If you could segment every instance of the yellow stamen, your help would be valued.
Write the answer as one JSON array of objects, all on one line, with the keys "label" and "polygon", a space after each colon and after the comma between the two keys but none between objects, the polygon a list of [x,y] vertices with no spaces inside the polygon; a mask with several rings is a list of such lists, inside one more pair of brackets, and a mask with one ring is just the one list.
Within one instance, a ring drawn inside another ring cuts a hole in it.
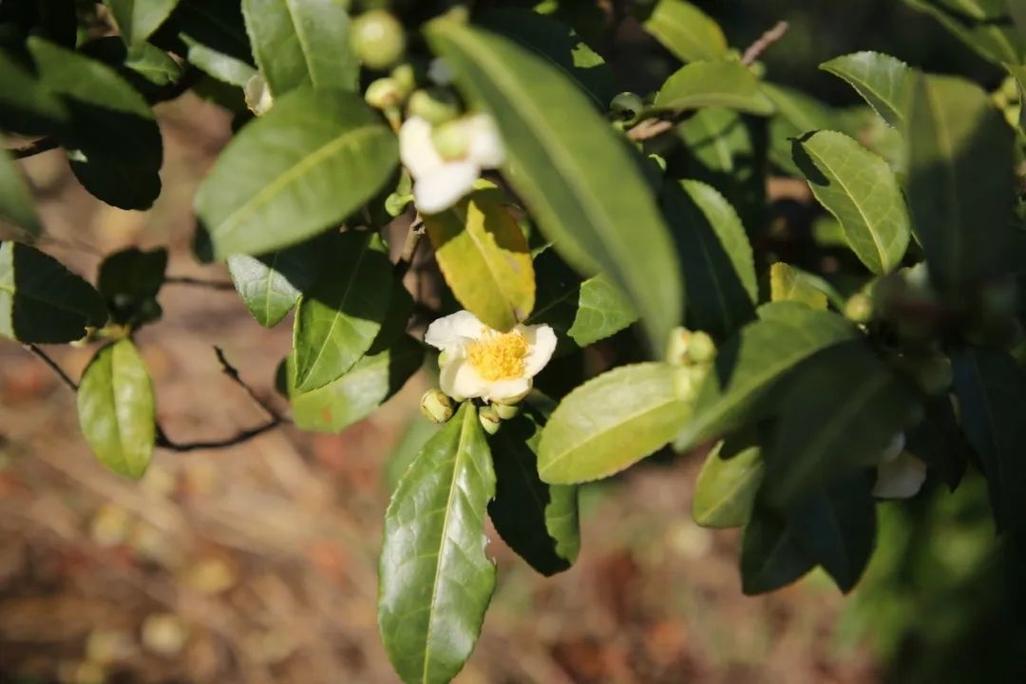
[{"label": "yellow stamen", "polygon": [[469,361],[482,378],[488,381],[506,380],[521,377],[525,369],[525,358],[529,350],[527,339],[522,332],[515,330],[508,333],[487,333],[480,339],[468,344],[467,353]]}]

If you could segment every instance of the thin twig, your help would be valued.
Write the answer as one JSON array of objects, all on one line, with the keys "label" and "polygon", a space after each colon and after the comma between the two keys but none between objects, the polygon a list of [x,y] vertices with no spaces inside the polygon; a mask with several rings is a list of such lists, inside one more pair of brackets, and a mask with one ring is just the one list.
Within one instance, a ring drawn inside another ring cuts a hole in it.
[{"label": "thin twig", "polygon": [[779,21],[746,49],[741,60],[742,64],[749,66],[755,63],[767,49],[777,42],[782,39],[789,29],[789,24],[785,21]]},{"label": "thin twig", "polygon": [[645,141],[656,137],[671,130],[676,124],[676,120],[660,119],[645,119],[629,130],[627,135],[630,140],[637,142]]},{"label": "thin twig", "polygon": [[395,265],[395,274],[397,278],[402,279],[409,270],[413,263],[418,248],[425,230],[423,222],[419,216],[413,222],[409,229],[404,242],[402,251]]},{"label": "thin twig", "polygon": [[281,421],[285,420],[270,404],[257,395],[255,391],[242,379],[237,369],[228,361],[222,348],[214,345],[214,350],[218,360],[221,365],[223,373],[244,390],[256,404],[266,412],[271,419]]},{"label": "thin twig", "polygon": [[78,385],[46,352],[34,344],[25,344],[24,348],[35,355],[43,361],[63,382],[67,386],[74,392],[78,392]]},{"label": "thin twig", "polygon": [[164,283],[168,285],[177,285],[199,287],[222,291],[231,291],[235,289],[234,285],[230,282],[214,280],[208,280],[184,276],[169,276],[164,279]]}]

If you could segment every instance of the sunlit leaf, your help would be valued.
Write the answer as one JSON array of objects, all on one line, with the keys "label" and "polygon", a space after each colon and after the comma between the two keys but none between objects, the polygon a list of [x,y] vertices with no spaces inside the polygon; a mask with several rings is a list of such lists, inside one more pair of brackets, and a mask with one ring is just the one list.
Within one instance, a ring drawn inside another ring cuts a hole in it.
[{"label": "sunlit leaf", "polygon": [[728,50],[727,42],[722,30],[716,22],[692,3],[681,0],[658,0],[646,16],[643,9],[642,26],[668,50],[683,61],[724,58]]},{"label": "sunlit leaf", "polygon": [[653,106],[655,110],[682,111],[707,107],[723,107],[760,115],[769,115],[775,111],[773,102],[761,91],[759,81],[749,69],[738,61],[722,60],[695,62],[686,65],[669,77],[658,92]]},{"label": "sunlit leaf", "polygon": [[867,51],[837,57],[821,64],[820,68],[848,82],[889,125],[898,128],[902,127],[907,106],[909,75],[910,69],[904,62],[883,53]]}]

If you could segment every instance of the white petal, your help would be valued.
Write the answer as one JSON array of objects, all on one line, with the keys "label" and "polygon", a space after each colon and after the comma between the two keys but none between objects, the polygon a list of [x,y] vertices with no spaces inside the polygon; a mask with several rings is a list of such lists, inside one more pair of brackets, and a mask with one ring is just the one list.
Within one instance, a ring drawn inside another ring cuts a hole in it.
[{"label": "white petal", "polygon": [[878,462],[884,464],[895,460],[898,456],[902,454],[906,444],[906,439],[903,432],[898,432],[882,453]]},{"label": "white petal", "polygon": [[435,214],[450,208],[471,190],[480,173],[479,165],[469,161],[458,161],[456,162],[447,162],[416,180],[413,191],[415,204],[418,210],[426,214]]},{"label": "white petal", "polygon": [[518,326],[525,336],[530,347],[525,362],[525,377],[531,378],[538,374],[549,362],[555,350],[557,343],[557,338],[551,326],[543,325]]},{"label": "white petal", "polygon": [[441,350],[459,348],[468,341],[480,338],[486,329],[483,323],[468,311],[463,310],[447,316],[437,319],[430,324],[425,334],[425,342],[430,345]]},{"label": "white petal", "polygon": [[484,114],[478,114],[468,118],[471,135],[468,157],[483,168],[498,168],[505,160],[505,149],[499,132],[492,118]]},{"label": "white petal", "polygon": [[532,388],[532,382],[530,378],[524,377],[509,380],[505,380],[488,383],[482,394],[482,398],[490,402],[512,402],[521,398]]},{"label": "white petal", "polygon": [[450,362],[440,370],[439,383],[442,391],[457,401],[462,401],[469,398],[481,397],[487,389],[488,383],[483,380],[471,364],[461,357]]},{"label": "white petal", "polygon": [[435,148],[432,139],[432,127],[426,120],[420,117],[411,117],[404,122],[399,131],[400,156],[403,164],[415,179],[430,176],[445,163]]},{"label": "white petal", "polygon": [[926,465],[923,461],[911,454],[905,452],[899,456],[879,465],[877,471],[877,480],[873,490],[873,495],[879,498],[894,499],[910,498],[918,492],[926,479],[927,471]]},{"label": "white petal", "polygon": [[439,86],[445,86],[450,85],[453,81],[453,73],[448,63],[442,58],[435,58],[429,65],[427,74],[429,79]]}]

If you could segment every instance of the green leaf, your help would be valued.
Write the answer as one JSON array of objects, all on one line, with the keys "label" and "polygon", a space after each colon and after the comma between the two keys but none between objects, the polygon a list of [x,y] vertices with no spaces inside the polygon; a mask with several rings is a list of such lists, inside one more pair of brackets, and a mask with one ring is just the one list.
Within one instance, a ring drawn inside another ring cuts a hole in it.
[{"label": "green leaf", "polygon": [[4,139],[0,135],[0,219],[8,220],[12,222],[28,236],[33,237],[38,237],[42,230],[35,208],[31,192],[17,164],[6,151],[3,145]]},{"label": "green leaf", "polygon": [[421,344],[407,335],[403,335],[388,348],[375,354],[364,356],[341,377],[321,387],[308,392],[290,391],[293,420],[299,429],[323,432],[338,433],[347,427],[366,417],[396,393],[422,365],[425,353]]},{"label": "green leaf", "polygon": [[541,574],[550,576],[568,569],[576,559],[580,545],[578,509],[578,490],[576,486],[550,485],[543,482],[538,475],[538,449],[541,432],[540,418],[524,408],[513,420],[504,421],[497,434],[489,439],[497,478],[496,496],[487,509],[498,533],[511,548]]},{"label": "green leaf", "polygon": [[431,22],[425,31],[432,48],[445,59],[456,75],[456,81],[473,103],[490,113],[496,121],[507,149],[507,162],[502,170],[556,249],[572,266],[591,275],[604,270],[628,295],[641,316],[653,348],[661,349],[682,314],[683,287],[669,235],[636,158],[584,95],[562,74],[538,57],[505,38],[449,20]]},{"label": "green leaf", "polygon": [[79,422],[84,435],[91,448],[102,463],[115,473],[135,479],[141,478],[150,462],[155,441],[155,402],[151,380],[143,361],[131,340],[124,339],[100,348],[83,375],[77,396]]},{"label": "green leaf", "polygon": [[434,436],[443,426],[438,425],[423,418],[418,414],[414,414],[408,424],[398,444],[388,458],[384,474],[385,484],[389,492],[394,491],[397,487],[401,479],[430,438]]},{"label": "green leaf", "polygon": [[[1015,81],[1020,100],[1019,116],[1018,123],[1020,131],[1026,133],[1026,106],[1021,105],[1026,102],[1026,66],[1013,65],[1007,64],[1005,66],[1009,73]],[[1026,1],[1023,6],[1026,13]]]},{"label": "green leaf", "polygon": [[68,117],[68,113],[61,99],[42,86],[38,79],[27,71],[0,49],[0,83],[5,84],[0,90],[0,128],[28,135],[45,134],[66,123]]},{"label": "green leaf", "polygon": [[715,21],[691,3],[680,0],[658,0],[649,15],[643,17],[642,25],[645,30],[654,37],[668,50],[683,61],[691,61],[724,58],[728,52],[728,45],[722,30]]},{"label": "green leaf", "polygon": [[617,93],[614,75],[601,56],[585,43],[580,38],[572,28],[560,22],[527,10],[515,8],[497,8],[486,11],[476,18],[476,24],[510,39],[545,59],[572,79],[592,97],[603,112]]},{"label": "green leaf", "polygon": [[906,450],[926,463],[931,474],[935,474],[953,491],[958,487],[965,473],[972,451],[958,421],[949,395],[928,399],[924,406],[924,419],[907,433],[908,441]]},{"label": "green leaf", "polygon": [[143,43],[164,23],[176,6],[178,0],[103,0],[111,12],[125,42],[130,45]]},{"label": "green leaf", "polygon": [[188,61],[212,77],[242,88],[256,72],[253,61],[249,39],[246,32],[240,2],[211,2],[207,0],[180,0],[172,19],[187,50],[186,54]]},{"label": "green leaf", "polygon": [[920,11],[930,14],[947,29],[983,57],[997,63],[1021,64],[1024,51],[1024,42],[1012,26],[1007,26],[1004,6],[992,2],[976,0],[905,0],[906,4]]},{"label": "green leaf", "polygon": [[712,528],[727,528],[744,526],[750,518],[757,491],[763,479],[763,465],[760,447],[745,440],[731,439],[717,443],[709,453],[698,476],[692,501],[692,515],[699,525]]},{"label": "green leaf", "polygon": [[903,62],[887,54],[869,51],[865,51],[837,57],[821,64],[819,68],[847,81],[879,115],[891,126],[899,129],[903,126],[908,97],[909,67]]},{"label": "green leaf", "polygon": [[1020,530],[1026,521],[1021,508],[1026,494],[1026,461],[1022,458],[1026,437],[1026,422],[1022,418],[1022,407],[1026,405],[1026,374],[1008,354],[997,350],[967,349],[953,356],[954,384],[963,427],[969,442],[979,457],[986,480],[995,521],[999,530]]},{"label": "green leaf", "polygon": [[625,294],[602,273],[581,283],[574,320],[567,332],[568,336],[580,347],[585,347],[625,329],[637,320],[637,313]]},{"label": "green leaf", "polygon": [[474,647],[495,586],[495,566],[485,553],[487,542],[484,520],[486,506],[495,494],[496,480],[491,456],[473,404],[467,402],[440,432],[431,438],[400,481],[386,513],[384,539],[379,568],[379,625],[386,652],[402,681],[437,684],[449,681],[459,672]]},{"label": "green leaf", "polygon": [[208,231],[214,257],[220,259],[236,254],[261,254],[298,243],[338,223],[373,197],[390,177],[397,163],[397,145],[394,135],[358,96],[338,91],[317,91],[301,88],[281,98],[267,114],[249,123],[231,142],[200,187],[195,202],[196,211]]},{"label": "green leaf", "polygon": [[921,415],[920,398],[911,386],[899,377],[862,343],[851,343],[829,349],[804,361],[795,372],[795,376],[778,403],[779,421],[774,439],[764,454],[766,469],[764,492],[768,504],[783,509],[790,508],[812,493],[830,487],[838,480],[862,468],[876,465],[890,443]]},{"label": "green leaf", "polygon": [[744,532],[742,541],[741,560],[742,592],[750,596],[769,592],[790,584],[803,576],[816,565],[798,544],[793,522],[778,512],[762,508],[757,506]]},{"label": "green leaf", "polygon": [[732,206],[713,187],[697,181],[687,180],[678,183],[664,182],[661,195],[663,209],[673,232],[688,288],[688,327],[707,331],[719,338],[724,338],[754,317],[754,306],[758,298],[758,288],[752,252],[744,227]]},{"label": "green leaf", "polygon": [[247,29],[253,49],[253,53],[273,95],[277,97],[301,85],[310,84],[319,89],[328,88],[355,91],[359,74],[359,64],[351,47],[349,14],[346,10],[347,3],[331,0],[243,0],[242,5]]},{"label": "green leaf", "polygon": [[484,188],[476,191],[449,210],[424,217],[425,227],[434,249],[439,268],[460,304],[487,325],[501,331],[507,331],[530,316],[535,302],[535,276],[527,241],[511,212],[504,194],[495,188]]},{"label": "green leaf", "polygon": [[723,107],[759,115],[769,115],[775,111],[774,105],[761,90],[759,80],[746,66],[737,61],[722,60],[695,62],[686,65],[669,77],[657,94],[653,107],[653,111],[683,111],[708,107]]},{"label": "green leaf", "polygon": [[301,299],[295,320],[293,345],[295,352],[295,386],[298,391],[305,392],[324,386],[345,374],[370,348],[379,332],[386,317],[392,292],[392,267],[380,238],[371,232],[350,231],[339,236],[330,257],[333,267],[322,273]]},{"label": "green leaf", "polygon": [[278,324],[298,302],[301,295],[315,280],[321,269],[325,250],[330,250],[334,236],[329,234],[321,238],[306,241],[290,248],[280,250],[259,257],[236,255],[228,257],[227,263],[232,281],[249,311],[260,325],[270,328]]},{"label": "green leaf", "polygon": [[678,397],[678,375],[684,371],[663,363],[644,363],[613,369],[581,385],[565,397],[552,414],[542,433],[539,449],[539,473],[543,481],[553,484],[575,484],[608,477],[630,466],[664,446],[672,439],[687,419],[690,407]]},{"label": "green leaf", "polygon": [[168,256],[166,248],[159,248],[149,251],[143,251],[136,248],[129,248],[110,255],[104,259],[100,267],[97,288],[105,300],[113,322],[136,327],[159,318],[162,312],[156,298],[164,283]]},{"label": "green leaf", "polygon": [[844,134],[831,131],[819,131],[793,141],[793,158],[819,202],[840,221],[850,246],[859,258],[874,274],[881,275],[891,271],[901,262],[908,245],[910,234],[908,211],[896,177],[887,162]]},{"label": "green leaf", "polygon": [[806,279],[804,273],[783,262],[775,262],[770,269],[771,302],[792,301],[804,303],[811,308],[824,310],[828,308],[828,299],[826,295]]},{"label": "green leaf", "polygon": [[919,76],[913,84],[907,132],[909,171],[907,193],[917,237],[924,248],[932,280],[943,290],[954,290],[965,284],[1007,269],[1014,254],[1013,244],[1012,209],[1015,196],[1013,172],[1013,132],[984,91],[974,84],[953,77]]},{"label": "green leaf", "polygon": [[824,349],[855,338],[859,335],[857,329],[841,317],[826,311],[816,311],[796,302],[777,302],[761,306],[758,311],[759,320],[746,326],[719,351],[714,368],[700,388],[693,413],[675,440],[674,449],[682,451],[722,434],[746,422],[769,391],[802,360]]},{"label": "green leaf", "polygon": [[792,140],[812,131],[842,129],[838,113],[826,104],[797,90],[774,84],[762,83],[762,90],[773,103],[777,113],[771,118],[769,127],[770,159],[774,165],[793,176],[802,176],[792,159]]},{"label": "green leaf", "polygon": [[0,335],[25,343],[65,343],[75,341],[85,336],[87,327],[100,327],[107,321],[107,314],[102,297],[88,283],[69,271],[55,259],[24,244],[3,241],[0,245]]},{"label": "green leaf", "polygon": [[142,96],[107,65],[34,37],[27,42],[44,87],[61,98],[70,115],[70,124],[61,134],[61,143],[68,151],[72,170],[86,189],[101,200],[123,209],[148,209],[161,191],[159,173],[163,158],[161,135],[150,108]]}]

